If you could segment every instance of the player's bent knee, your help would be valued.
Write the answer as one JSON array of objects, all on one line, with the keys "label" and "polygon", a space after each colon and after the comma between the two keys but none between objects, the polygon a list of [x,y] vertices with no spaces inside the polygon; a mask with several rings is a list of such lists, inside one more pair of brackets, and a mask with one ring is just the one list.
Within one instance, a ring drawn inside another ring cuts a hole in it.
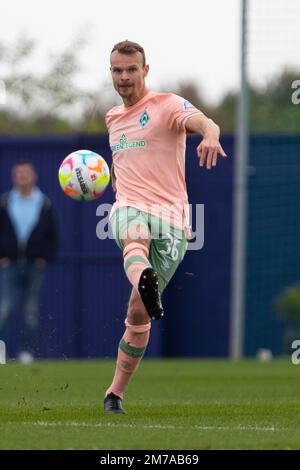
[{"label": "player's bent knee", "polygon": [[130,306],[129,304],[127,315],[127,320],[129,324],[134,325],[142,325],[148,323],[149,323],[149,317],[144,306],[141,304],[142,305],[138,305]]},{"label": "player's bent knee", "polygon": [[123,257],[125,258],[127,257],[141,255],[147,258],[149,254],[149,250],[147,246],[143,243],[135,242],[130,241],[124,248],[123,253]]}]

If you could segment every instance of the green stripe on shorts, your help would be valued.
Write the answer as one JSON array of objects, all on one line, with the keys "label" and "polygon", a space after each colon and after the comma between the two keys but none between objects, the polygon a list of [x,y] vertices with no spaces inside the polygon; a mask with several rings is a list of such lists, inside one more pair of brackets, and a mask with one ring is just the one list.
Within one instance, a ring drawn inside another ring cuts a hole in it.
[{"label": "green stripe on shorts", "polygon": [[142,357],[147,347],[139,348],[131,346],[125,342],[123,338],[122,338],[119,344],[119,348],[125,353],[130,356],[135,357]]}]

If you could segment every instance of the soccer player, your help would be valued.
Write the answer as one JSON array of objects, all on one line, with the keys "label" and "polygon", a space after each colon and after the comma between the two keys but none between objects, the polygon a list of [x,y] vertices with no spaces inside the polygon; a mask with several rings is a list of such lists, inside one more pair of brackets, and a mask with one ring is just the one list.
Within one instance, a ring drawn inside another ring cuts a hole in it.
[{"label": "soccer player", "polygon": [[106,121],[113,158],[112,175],[112,184],[116,194],[116,200],[110,215],[110,221],[115,239],[123,254],[125,272],[132,286],[125,323],[126,329],[119,346],[114,378],[105,395],[104,408],[105,413],[124,413],[122,401],[129,383],[143,356],[149,340],[151,320],[160,320],[164,314],[161,302],[161,295],[185,255],[190,232],[188,218],[188,201],[185,180],[185,143],[187,130],[202,134],[203,139],[197,148],[200,166],[205,166],[209,170],[216,165],[218,156],[227,157],[219,142],[220,129],[215,123],[183,98],[171,93],[157,93],[146,88],[145,81],[150,68],[146,63],[144,49],[138,44],[127,40],[114,45],[110,56],[111,72],[114,87],[122,99],[124,104],[113,108],[106,114]]}]

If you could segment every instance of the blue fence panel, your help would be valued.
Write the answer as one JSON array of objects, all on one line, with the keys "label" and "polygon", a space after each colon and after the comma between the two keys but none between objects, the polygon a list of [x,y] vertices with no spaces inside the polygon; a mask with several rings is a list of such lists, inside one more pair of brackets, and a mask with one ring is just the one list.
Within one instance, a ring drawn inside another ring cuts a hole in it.
[{"label": "blue fence panel", "polygon": [[[123,270],[121,253],[113,240],[99,240],[96,235],[96,226],[100,219],[95,213],[99,203],[112,203],[115,198],[110,187],[100,200],[87,203],[80,203],[67,198],[60,189],[57,177],[58,167],[65,156],[74,150],[86,148],[99,152],[111,165],[111,157],[107,136],[74,135],[70,136],[16,137],[0,137],[0,193],[10,189],[10,169],[18,159],[29,159],[37,169],[41,189],[50,197],[57,212],[61,240],[59,256],[55,263],[49,267],[41,301],[40,346],[41,357],[115,357],[118,342],[124,330],[124,322],[130,287]],[[231,240],[232,178],[232,158],[219,162],[218,166],[211,172],[199,168],[196,153],[199,138],[194,137],[187,140],[186,171],[190,203],[200,203],[205,205],[205,238],[203,250],[189,251],[164,294],[164,303],[167,314],[162,322],[153,322],[150,342],[146,353],[148,357],[167,356],[226,356],[228,352]],[[12,356],[18,351],[21,322],[20,314],[13,319],[7,348]],[[222,141],[229,156],[233,155],[233,138],[225,137]]]},{"label": "blue fence panel", "polygon": [[188,138],[187,147],[187,169],[186,176],[190,203],[193,205],[193,214],[196,204],[204,204],[204,244],[202,249],[198,251],[188,251],[186,256],[166,291],[167,318],[164,322],[163,349],[163,355],[182,356],[228,356],[229,329],[230,275],[231,251],[232,199],[232,169],[233,141],[232,137],[223,137],[222,142],[227,154],[231,157],[225,160],[220,159],[217,166],[210,171],[199,167],[196,152],[196,147],[199,142],[199,137]]},{"label": "blue fence panel", "polygon": [[284,323],[279,319],[275,306],[275,300],[286,286],[299,282],[300,276],[300,220],[299,216],[300,194],[300,136],[288,135],[263,135],[252,137],[250,141],[250,170],[248,180],[248,208],[247,253],[245,352],[247,356],[255,355],[259,348],[266,348],[271,350],[275,355],[283,352]]}]

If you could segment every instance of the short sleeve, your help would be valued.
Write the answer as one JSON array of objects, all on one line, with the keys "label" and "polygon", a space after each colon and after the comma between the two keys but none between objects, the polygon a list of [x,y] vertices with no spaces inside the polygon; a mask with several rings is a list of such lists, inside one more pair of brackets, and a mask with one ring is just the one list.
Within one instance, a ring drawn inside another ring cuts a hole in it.
[{"label": "short sleeve", "polygon": [[170,94],[166,108],[166,112],[168,113],[168,126],[170,129],[174,129],[178,131],[182,131],[185,130],[185,123],[187,119],[193,115],[199,114],[203,114],[202,112],[192,105],[189,101],[179,96],[174,94]]},{"label": "short sleeve", "polygon": [[110,125],[112,120],[111,111],[112,110],[108,111],[106,115],[105,116],[105,122],[108,132],[110,131]]}]

